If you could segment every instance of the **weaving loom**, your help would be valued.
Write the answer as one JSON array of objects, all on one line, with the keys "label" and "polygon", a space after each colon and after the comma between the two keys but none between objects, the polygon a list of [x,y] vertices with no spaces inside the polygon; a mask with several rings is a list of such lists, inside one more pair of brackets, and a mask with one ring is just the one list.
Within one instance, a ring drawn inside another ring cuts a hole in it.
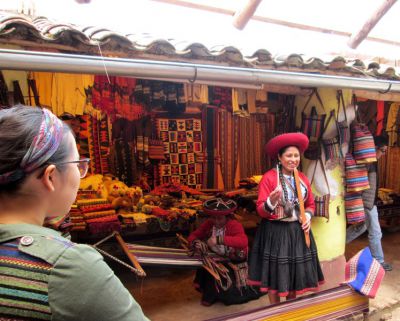
[{"label": "weaving loom", "polygon": [[173,267],[178,267],[195,268],[203,266],[203,262],[200,255],[188,256],[187,251],[183,249],[169,248],[146,246],[133,244],[126,244],[129,250],[137,259],[140,264],[147,265],[159,265]]},{"label": "weaving loom", "polygon": [[340,318],[349,317],[360,313],[367,314],[369,309],[369,302],[367,297],[361,295],[354,291],[348,286],[343,285],[314,294],[308,295],[297,299],[247,311],[207,320],[208,321],[246,321],[250,320],[255,321],[260,320],[271,321],[275,320],[278,321],[282,320],[289,321],[321,321],[336,320]]}]

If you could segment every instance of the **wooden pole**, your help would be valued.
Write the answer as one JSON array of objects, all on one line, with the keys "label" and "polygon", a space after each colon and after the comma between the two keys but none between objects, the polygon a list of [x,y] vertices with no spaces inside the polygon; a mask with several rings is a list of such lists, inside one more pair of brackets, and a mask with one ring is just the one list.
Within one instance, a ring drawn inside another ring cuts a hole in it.
[{"label": "wooden pole", "polygon": [[396,2],[398,0],[384,0],[380,6],[364,24],[356,33],[353,33],[347,43],[350,48],[355,49],[359,46],[360,43],[364,40],[379,21]]},{"label": "wooden pole", "polygon": [[[304,201],[302,195],[300,184],[300,180],[298,172],[298,171],[295,167],[294,171],[294,175],[296,188],[299,204],[300,210],[300,214],[301,222],[305,223],[306,219],[304,204]],[[310,239],[309,232],[304,231],[305,239],[306,244],[309,249],[310,246]]]},{"label": "wooden pole", "polygon": [[[352,33],[333,29],[314,26],[308,25],[277,19],[270,18],[263,16],[254,15],[252,19],[260,22],[278,25],[302,30],[318,32],[326,34],[346,37],[350,37]],[[200,4],[188,1],[180,0],[150,0],[156,2],[165,3],[182,7],[210,12],[232,16],[235,16],[235,11],[230,9]],[[372,41],[392,45],[400,45],[400,41],[395,41],[373,37],[368,37],[365,39]],[[7,39],[7,43],[11,40]]]},{"label": "wooden pole", "polygon": [[115,232],[115,237],[120,245],[124,252],[127,256],[131,262],[138,271],[139,273],[138,275],[143,277],[147,275],[146,274],[144,270],[142,268],[136,257],[130,252],[126,244],[119,233],[117,232]]},{"label": "wooden pole", "polygon": [[248,2],[245,7],[241,10],[236,12],[233,19],[233,26],[240,30],[243,30],[246,25],[250,19],[251,19],[255,12],[258,6],[261,2],[263,0],[248,0]]}]

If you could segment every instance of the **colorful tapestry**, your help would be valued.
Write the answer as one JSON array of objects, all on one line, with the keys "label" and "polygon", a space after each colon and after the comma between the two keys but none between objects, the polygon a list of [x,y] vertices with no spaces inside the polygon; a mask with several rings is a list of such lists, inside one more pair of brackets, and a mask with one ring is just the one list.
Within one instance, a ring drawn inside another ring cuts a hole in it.
[{"label": "colorful tapestry", "polygon": [[107,116],[102,117],[101,119],[88,115],[83,115],[77,117],[70,122],[72,128],[75,134],[79,154],[81,158],[89,158],[91,159],[89,172],[93,174],[106,174],[110,172],[109,158],[110,148],[109,121]]},{"label": "colorful tapestry", "polygon": [[161,118],[156,120],[158,136],[164,143],[165,160],[161,161],[159,168],[161,184],[168,183],[178,183],[195,188],[201,188],[203,181],[203,162],[196,160],[196,154],[203,154],[202,137],[202,124],[201,119],[167,119]]}]

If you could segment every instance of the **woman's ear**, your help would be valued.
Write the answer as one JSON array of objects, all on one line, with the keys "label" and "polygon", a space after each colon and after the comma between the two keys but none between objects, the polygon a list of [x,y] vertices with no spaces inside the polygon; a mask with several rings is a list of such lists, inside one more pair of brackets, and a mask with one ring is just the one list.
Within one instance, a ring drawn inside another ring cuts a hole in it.
[{"label": "woman's ear", "polygon": [[41,179],[42,183],[44,184],[45,188],[52,192],[55,190],[54,179],[56,172],[56,166],[54,165],[48,165],[45,170]]}]

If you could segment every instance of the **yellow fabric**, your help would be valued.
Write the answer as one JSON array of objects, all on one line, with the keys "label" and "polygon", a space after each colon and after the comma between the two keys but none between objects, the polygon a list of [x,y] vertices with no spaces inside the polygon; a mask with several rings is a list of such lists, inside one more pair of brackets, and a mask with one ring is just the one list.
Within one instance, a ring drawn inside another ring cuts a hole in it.
[{"label": "yellow fabric", "polygon": [[[35,80],[37,89],[39,96],[39,101],[42,106],[50,107],[51,109],[52,105],[53,83],[53,77],[54,73],[44,72],[32,72],[30,76],[31,78]],[[34,100],[32,100],[32,104],[35,105]],[[33,93],[32,92],[29,94],[33,96]]]},{"label": "yellow fabric", "polygon": [[2,70],[2,73],[8,89],[10,91],[14,91],[13,82],[13,81],[17,80],[21,89],[23,96],[24,96],[25,104],[29,104],[28,90],[27,81],[27,72],[23,71],[18,71]]},{"label": "yellow fabric", "polygon": [[238,95],[239,97],[238,89],[233,89],[232,92],[232,105],[233,113],[237,113],[240,112],[239,104],[239,100]]},{"label": "yellow fabric", "polygon": [[64,113],[69,113],[73,115],[82,115],[84,111],[86,102],[85,88],[94,84],[94,75],[85,75],[67,74],[55,73],[53,79],[53,89],[52,102],[53,112],[57,115],[61,115]]},{"label": "yellow fabric", "polygon": [[261,320],[276,321],[286,320],[289,321],[304,321],[313,319],[319,317],[325,316],[340,310],[344,310],[353,307],[364,304],[368,301],[368,298],[360,295],[354,292],[354,293],[342,298],[333,299],[329,301],[320,303],[316,302],[312,305],[303,307],[287,312],[283,309],[277,312],[274,316],[264,318]]},{"label": "yellow fabric", "polygon": [[398,129],[396,125],[396,121],[400,105],[399,103],[392,103],[389,110],[386,129],[389,137],[389,146],[392,146],[397,145],[397,131]]},{"label": "yellow fabric", "polygon": [[53,112],[54,113],[59,116],[65,113],[68,113],[74,115],[82,115],[86,110],[91,111],[93,109],[86,105],[86,99],[85,88],[93,86],[94,80],[94,75],[69,74],[40,72],[32,72],[30,77],[35,80],[37,89],[39,94],[39,100],[42,106],[50,107]]},{"label": "yellow fabric", "polygon": [[184,90],[186,101],[190,102],[196,102],[200,103],[207,104],[209,103],[208,96],[208,86],[206,85],[192,84],[185,84],[184,86]]}]

